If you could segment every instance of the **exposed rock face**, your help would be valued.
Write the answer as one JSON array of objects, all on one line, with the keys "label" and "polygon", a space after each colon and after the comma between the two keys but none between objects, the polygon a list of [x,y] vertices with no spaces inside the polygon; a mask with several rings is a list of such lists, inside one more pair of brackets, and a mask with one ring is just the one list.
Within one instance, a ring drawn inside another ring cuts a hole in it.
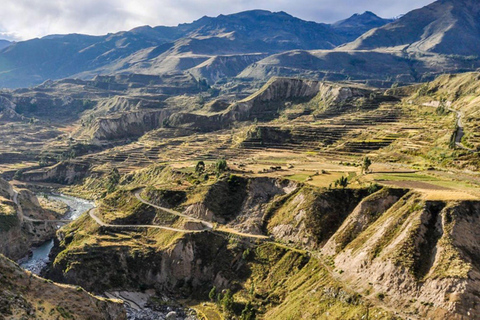
[{"label": "exposed rock face", "polygon": [[2,96],[0,96],[0,121],[10,122],[15,121],[20,121],[24,119],[24,117],[18,114],[15,110],[16,106],[13,102],[6,98]]},{"label": "exposed rock face", "polygon": [[322,250],[325,254],[333,255],[340,251],[357,236],[366,229],[397,202],[407,191],[400,189],[383,189],[379,192],[375,193],[361,201],[358,205],[348,217],[342,225],[323,247]]},{"label": "exposed rock face", "polygon": [[162,127],[163,121],[169,117],[172,112],[168,110],[161,110],[157,111],[140,111],[121,114],[115,117],[98,119],[90,130],[92,132],[91,137],[94,142],[98,142],[106,140],[114,140],[138,137],[142,135],[148,131]]},{"label": "exposed rock face", "polygon": [[283,180],[268,178],[258,178],[250,180],[247,189],[247,196],[244,201],[241,209],[234,221],[230,223],[244,232],[255,234],[262,234],[263,225],[266,218],[266,213],[270,205],[276,200],[283,196],[287,196],[293,193],[299,186],[299,184],[290,180]]},{"label": "exposed rock face", "polygon": [[236,177],[231,177],[230,179],[218,182],[210,187],[202,201],[185,207],[185,213],[202,219],[224,223],[228,222],[231,227],[248,233],[257,234],[263,234],[263,226],[269,206],[273,203],[280,197],[289,195],[297,189],[298,183],[286,180],[271,178],[261,178],[247,179]]},{"label": "exposed rock face", "polygon": [[120,302],[105,299],[93,296],[82,289],[53,283],[26,272],[13,262],[0,255],[0,284],[2,288],[0,291],[0,317],[3,319],[15,319],[32,318],[42,320],[46,320],[54,318],[71,318],[89,320],[126,320],[126,315],[123,306]]},{"label": "exposed rock face", "polygon": [[[78,248],[68,248],[70,235],[60,234],[60,241],[67,247],[61,246],[55,250],[64,250],[61,255],[57,255],[52,269],[49,273],[49,277],[59,281],[81,285],[89,291],[100,292],[111,289],[128,288],[137,288],[141,285],[155,288],[161,290],[180,292],[187,294],[195,294],[195,290],[206,290],[213,284],[223,289],[230,279],[238,277],[228,266],[234,260],[236,265],[234,269],[239,270],[244,262],[237,259],[243,252],[227,249],[225,238],[208,233],[187,234],[167,247],[160,250],[154,246],[144,246],[136,248],[125,246],[118,246],[109,248],[95,245]],[[102,260],[90,259],[97,256],[102,256]],[[82,250],[86,255],[78,255]]]},{"label": "exposed rock face", "polygon": [[480,253],[476,244],[479,235],[474,227],[479,219],[480,206],[478,202],[458,202],[422,201],[421,197],[411,192],[402,197],[401,191],[391,192],[384,191],[365,199],[344,222],[322,249],[325,254],[333,257],[336,268],[342,270],[341,279],[351,284],[360,292],[381,295],[386,303],[396,309],[401,309],[421,316],[445,319],[461,319],[479,314],[478,305],[479,270],[476,262]]},{"label": "exposed rock face", "polygon": [[54,237],[56,230],[56,225],[52,223],[41,222],[35,221],[35,219],[42,220],[55,219],[54,213],[41,207],[35,195],[31,192],[27,190],[20,190],[17,195],[12,187],[7,181],[0,179],[0,253],[12,259],[19,259],[27,255],[31,246],[43,243],[45,241]]},{"label": "exposed rock face", "polygon": [[171,126],[188,126],[200,131],[212,131],[230,127],[232,123],[237,121],[270,120],[278,115],[278,111],[286,108],[286,104],[296,101],[308,101],[317,95],[319,91],[320,82],[300,79],[280,78],[273,78],[257,92],[247,98],[236,103],[231,104],[226,110],[210,115],[204,115],[188,113],[175,113],[170,119]]},{"label": "exposed rock face", "polygon": [[34,182],[38,181],[58,183],[65,184],[71,184],[82,179],[87,176],[90,171],[90,165],[88,164],[70,161],[63,161],[51,167],[43,168],[26,172],[22,174],[22,179],[26,181]]},{"label": "exposed rock face", "polygon": [[314,249],[320,249],[325,243],[359,203],[369,194],[367,190],[352,190],[346,189],[320,190],[303,186],[302,188],[288,196],[279,199],[278,203],[272,205],[265,224],[265,228],[277,239],[291,243],[297,243],[307,248]]}]

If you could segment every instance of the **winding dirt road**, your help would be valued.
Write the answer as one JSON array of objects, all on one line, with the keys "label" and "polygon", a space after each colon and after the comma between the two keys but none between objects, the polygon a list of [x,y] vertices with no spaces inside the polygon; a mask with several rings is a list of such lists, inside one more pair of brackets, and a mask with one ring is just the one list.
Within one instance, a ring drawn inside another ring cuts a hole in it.
[{"label": "winding dirt road", "polygon": [[261,239],[269,239],[269,237],[262,235],[258,235],[240,232],[232,228],[223,225],[219,226],[214,226],[211,222],[192,217],[183,213],[167,208],[157,205],[147,201],[140,196],[143,188],[135,191],[135,197],[143,203],[176,216],[182,217],[192,221],[199,222],[207,228],[209,228],[204,230],[214,231],[218,231],[230,234],[248,238]]},{"label": "winding dirt road", "polygon": [[176,216],[185,218],[191,221],[198,222],[205,226],[207,228],[211,230],[215,227],[213,225],[211,222],[195,218],[180,212],[171,209],[156,205],[143,199],[140,194],[143,190],[144,189],[140,189],[135,192],[135,197],[141,202],[154,208],[164,211],[168,213]]},{"label": "winding dirt road", "polygon": [[193,230],[188,230],[175,228],[171,227],[155,225],[126,225],[108,224],[103,222],[95,213],[97,209],[95,208],[89,210],[89,216],[99,225],[103,227],[114,228],[118,229],[121,228],[126,229],[141,228],[160,229],[172,231],[176,232],[189,233],[197,233],[210,230],[211,229]]},{"label": "winding dirt road", "polygon": [[13,195],[13,201],[17,206],[19,215],[21,220],[38,223],[69,223],[73,221],[71,220],[44,220],[31,218],[23,214],[23,210],[21,206],[18,201],[18,191],[14,190],[13,189],[14,194]]}]

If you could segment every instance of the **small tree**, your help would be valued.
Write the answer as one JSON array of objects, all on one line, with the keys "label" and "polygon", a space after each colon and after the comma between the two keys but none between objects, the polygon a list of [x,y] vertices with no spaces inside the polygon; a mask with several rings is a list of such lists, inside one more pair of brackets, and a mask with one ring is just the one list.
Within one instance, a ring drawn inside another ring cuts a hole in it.
[{"label": "small tree", "polygon": [[216,286],[213,286],[209,293],[209,299],[213,302],[215,299],[217,295],[216,288]]},{"label": "small tree", "polygon": [[200,175],[201,174],[205,171],[205,163],[203,161],[199,161],[196,165],[195,170],[196,173]]},{"label": "small tree", "polygon": [[368,172],[370,167],[372,163],[370,159],[367,157],[366,156],[363,160],[362,167],[362,171],[363,173],[367,173]]},{"label": "small tree", "polygon": [[217,174],[221,174],[222,173],[228,169],[227,163],[225,159],[218,159],[215,166]]},{"label": "small tree", "polygon": [[250,301],[246,303],[246,305],[241,314],[240,319],[243,320],[251,320],[255,319],[255,311]]},{"label": "small tree", "polygon": [[233,309],[233,305],[234,301],[233,299],[233,295],[230,289],[227,289],[221,301],[221,303],[223,310],[226,314],[228,314],[232,313]]},{"label": "small tree", "polygon": [[345,189],[348,185],[349,184],[348,179],[347,177],[343,176],[341,177],[335,181],[335,187],[341,187]]}]

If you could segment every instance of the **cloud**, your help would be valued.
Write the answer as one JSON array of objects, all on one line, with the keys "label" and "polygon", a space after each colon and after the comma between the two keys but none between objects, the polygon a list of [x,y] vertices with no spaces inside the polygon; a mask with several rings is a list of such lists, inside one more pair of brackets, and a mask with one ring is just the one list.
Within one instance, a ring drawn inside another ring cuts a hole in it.
[{"label": "cloud", "polygon": [[245,10],[258,9],[264,9],[274,11],[284,11],[303,19],[320,22],[333,22],[347,17],[355,13],[360,13],[368,10],[384,17],[393,17],[429,3],[433,0],[298,0],[294,1],[288,0],[84,0],[80,1],[66,0],[3,0],[0,15],[0,37],[16,40],[26,39],[44,36],[50,34],[70,33],[101,34],[123,30],[128,30],[141,25],[174,25],[195,20],[205,15],[214,16],[233,13]]}]

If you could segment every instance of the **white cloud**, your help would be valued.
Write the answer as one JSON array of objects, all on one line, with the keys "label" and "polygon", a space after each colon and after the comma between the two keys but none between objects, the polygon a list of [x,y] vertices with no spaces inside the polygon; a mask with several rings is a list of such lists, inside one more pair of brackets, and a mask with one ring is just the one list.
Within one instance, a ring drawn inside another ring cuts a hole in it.
[{"label": "white cloud", "polygon": [[288,0],[83,0],[79,1],[71,0],[2,0],[2,7],[0,11],[0,37],[16,40],[40,37],[49,34],[69,33],[102,34],[124,30],[128,30],[141,25],[174,25],[195,20],[205,15],[214,16],[221,14],[228,14],[250,9],[265,9],[273,11],[284,11],[300,18],[320,22],[333,22],[367,10],[372,11],[383,17],[392,17],[427,4],[433,0],[298,0],[294,1]]}]

